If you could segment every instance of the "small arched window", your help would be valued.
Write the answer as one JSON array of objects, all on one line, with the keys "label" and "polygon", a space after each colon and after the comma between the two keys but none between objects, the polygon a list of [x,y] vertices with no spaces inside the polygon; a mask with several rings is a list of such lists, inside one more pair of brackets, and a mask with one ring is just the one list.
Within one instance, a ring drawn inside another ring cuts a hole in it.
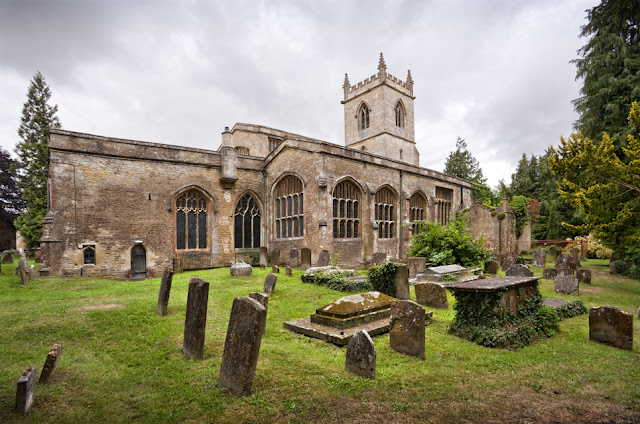
[{"label": "small arched window", "polygon": [[[416,193],[411,196],[410,201],[410,222],[418,221],[422,221],[426,219],[425,212],[427,209],[427,202],[424,196],[419,193]],[[415,234],[417,233],[417,227],[415,224],[412,229],[412,233]]]},{"label": "small arched window", "polygon": [[360,190],[354,184],[349,181],[341,181],[335,188],[333,192],[333,238],[357,238],[361,237],[360,230]]},{"label": "small arched window", "polygon": [[303,185],[301,180],[293,175],[289,175],[281,180],[278,184],[274,192],[274,204],[275,230],[276,238],[290,238],[303,236],[303,228],[304,224],[303,217]]},{"label": "small arched window", "polygon": [[235,241],[234,245],[236,249],[249,248],[256,248],[260,247],[260,239],[261,217],[260,210],[256,201],[253,196],[247,193],[237,204],[234,214],[234,237]]},{"label": "small arched window", "polygon": [[369,128],[370,124],[369,113],[369,109],[367,105],[363,103],[360,109],[359,116],[360,129],[363,130]]},{"label": "small arched window", "polygon": [[189,249],[207,249],[207,203],[204,197],[196,190],[189,190],[176,199],[176,246],[178,250]]},{"label": "small arched window", "polygon": [[400,127],[404,127],[404,115],[405,115],[403,106],[402,105],[399,101],[396,105],[395,112],[396,122],[396,126]]},{"label": "small arched window", "polygon": [[394,238],[396,210],[396,196],[388,187],[384,187],[376,192],[375,199],[375,220],[378,225],[378,238]]}]

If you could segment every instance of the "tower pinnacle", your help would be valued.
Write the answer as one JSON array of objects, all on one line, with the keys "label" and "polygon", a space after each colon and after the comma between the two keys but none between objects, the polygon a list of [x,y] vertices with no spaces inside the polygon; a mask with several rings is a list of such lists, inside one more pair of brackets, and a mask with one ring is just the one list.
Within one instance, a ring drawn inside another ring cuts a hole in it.
[{"label": "tower pinnacle", "polygon": [[386,79],[386,64],[383,55],[382,51],[380,54],[380,55],[378,68],[380,77],[382,79]]},{"label": "tower pinnacle", "polygon": [[347,73],[345,73],[345,77],[343,87],[345,98],[346,100],[346,97],[350,89],[350,84],[349,79]]}]

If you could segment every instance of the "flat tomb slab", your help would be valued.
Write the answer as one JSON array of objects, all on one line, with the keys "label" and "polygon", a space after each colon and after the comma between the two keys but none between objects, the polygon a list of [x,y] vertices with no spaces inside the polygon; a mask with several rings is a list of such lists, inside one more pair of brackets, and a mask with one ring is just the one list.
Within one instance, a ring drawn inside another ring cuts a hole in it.
[{"label": "flat tomb slab", "polygon": [[316,310],[316,315],[345,319],[366,314],[384,309],[389,309],[397,299],[376,291],[372,291],[343,297]]},{"label": "flat tomb slab", "polygon": [[459,283],[447,284],[445,287],[453,291],[494,291],[521,285],[523,285],[538,281],[541,277],[491,277],[493,278],[481,279]]}]

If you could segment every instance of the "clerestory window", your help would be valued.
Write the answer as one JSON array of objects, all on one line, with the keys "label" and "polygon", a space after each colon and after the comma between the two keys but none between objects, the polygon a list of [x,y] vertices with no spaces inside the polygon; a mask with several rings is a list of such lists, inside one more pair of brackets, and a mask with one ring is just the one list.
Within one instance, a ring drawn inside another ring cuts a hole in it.
[{"label": "clerestory window", "polygon": [[361,236],[360,231],[360,190],[354,184],[349,181],[343,181],[334,188],[333,195],[333,238],[357,238]]},{"label": "clerestory window", "polygon": [[275,232],[276,238],[290,238],[303,236],[304,232],[304,216],[303,212],[304,208],[303,189],[303,185],[301,180],[293,175],[289,175],[281,180],[278,184],[274,192],[275,226]]},{"label": "clerestory window", "polygon": [[176,246],[178,250],[191,249],[207,249],[207,203],[204,197],[198,191],[190,190],[180,196],[176,200]]}]

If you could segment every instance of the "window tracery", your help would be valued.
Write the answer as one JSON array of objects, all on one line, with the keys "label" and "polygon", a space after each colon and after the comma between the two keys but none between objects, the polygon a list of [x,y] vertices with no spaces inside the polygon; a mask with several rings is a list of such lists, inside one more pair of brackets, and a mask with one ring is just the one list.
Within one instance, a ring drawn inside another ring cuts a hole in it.
[{"label": "window tracery", "polygon": [[303,190],[302,180],[290,174],[279,182],[274,192],[275,224],[275,232],[276,238],[290,238],[303,236],[304,232],[304,216],[303,211],[304,207]]},{"label": "window tracery", "polygon": [[358,238],[361,236],[360,231],[360,190],[354,184],[346,180],[341,182],[334,188],[333,195],[333,238]]},{"label": "window tracery", "polygon": [[194,190],[189,190],[176,199],[176,246],[178,250],[191,249],[207,249],[207,203],[203,196],[198,192]]},{"label": "window tracery", "polygon": [[394,238],[396,214],[396,195],[387,187],[383,187],[376,192],[375,199],[375,220],[378,225],[378,238]]},{"label": "window tracery", "polygon": [[260,247],[261,214],[257,202],[251,194],[247,193],[237,204],[234,214],[234,245],[236,249],[249,248],[256,248]]}]

